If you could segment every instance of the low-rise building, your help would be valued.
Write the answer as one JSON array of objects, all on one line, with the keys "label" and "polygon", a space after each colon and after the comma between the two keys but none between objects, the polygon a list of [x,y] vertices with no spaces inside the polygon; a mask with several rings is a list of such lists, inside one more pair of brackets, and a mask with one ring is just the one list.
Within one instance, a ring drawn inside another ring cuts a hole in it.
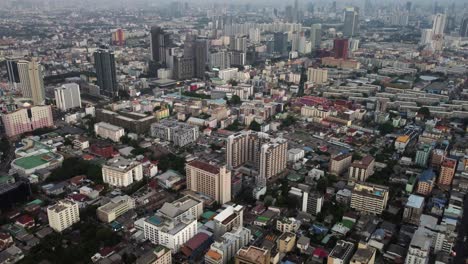
[{"label": "low-rise building", "polygon": [[285,232],[278,238],[277,243],[277,247],[279,252],[285,253],[290,252],[295,248],[296,242],[296,235],[293,233],[289,232]]},{"label": "low-rise building", "polygon": [[250,247],[245,247],[240,249],[237,253],[235,257],[235,264],[268,264],[270,263],[271,255],[270,251],[267,249],[257,247],[253,246],[248,246]]},{"label": "low-rise building", "polygon": [[99,207],[96,211],[98,219],[104,222],[109,223],[113,221],[131,209],[135,208],[135,200],[125,194],[124,196],[119,196],[112,198],[109,202],[104,205]]},{"label": "low-rise building", "polygon": [[161,245],[158,245],[154,250],[147,253],[140,257],[136,260],[136,264],[172,264],[172,254],[171,250]]},{"label": "low-rise building", "polygon": [[374,264],[375,262],[376,253],[376,249],[370,246],[364,245],[359,244],[357,251],[355,253],[351,259],[350,264]]},{"label": "low-rise building", "polygon": [[292,217],[288,218],[287,217],[283,217],[283,218],[277,220],[276,223],[276,229],[283,233],[286,232],[295,232],[300,228],[301,222]]},{"label": "low-rise building", "polygon": [[342,240],[338,241],[333,249],[330,253],[327,260],[327,264],[347,264],[351,258],[354,252],[355,247],[353,243]]},{"label": "low-rise building", "polygon": [[121,137],[125,135],[125,133],[124,128],[109,124],[110,123],[100,122],[101,123],[96,123],[94,126],[94,130],[97,136],[99,136],[105,139],[109,139],[115,142],[119,142]]},{"label": "low-rise building", "polygon": [[110,159],[102,168],[103,182],[113,186],[120,187],[126,187],[130,185],[135,182],[139,181],[143,179],[143,167],[141,163],[137,161],[125,159],[120,157],[115,157],[117,158]]}]

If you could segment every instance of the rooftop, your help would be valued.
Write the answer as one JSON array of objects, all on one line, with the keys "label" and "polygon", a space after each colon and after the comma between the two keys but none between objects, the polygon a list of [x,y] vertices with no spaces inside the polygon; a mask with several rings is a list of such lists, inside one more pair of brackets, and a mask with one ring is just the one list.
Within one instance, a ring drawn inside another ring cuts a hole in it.
[{"label": "rooftop", "polygon": [[196,168],[202,170],[206,171],[212,174],[218,174],[220,170],[220,168],[216,166],[210,164],[199,160],[195,160],[187,164],[188,165]]},{"label": "rooftop", "polygon": [[354,255],[353,256],[351,262],[362,263],[368,263],[373,256],[375,255],[376,251],[376,249],[372,247],[368,247],[364,248],[358,248]]},{"label": "rooftop", "polygon": [[252,246],[251,246],[247,248],[243,248],[238,251],[238,256],[250,261],[254,263],[265,263],[265,259],[268,253],[268,250]]},{"label": "rooftop", "polygon": [[417,195],[411,194],[413,195],[410,195],[406,204],[406,207],[418,208],[422,208],[423,206],[424,201],[424,197],[422,197]]}]

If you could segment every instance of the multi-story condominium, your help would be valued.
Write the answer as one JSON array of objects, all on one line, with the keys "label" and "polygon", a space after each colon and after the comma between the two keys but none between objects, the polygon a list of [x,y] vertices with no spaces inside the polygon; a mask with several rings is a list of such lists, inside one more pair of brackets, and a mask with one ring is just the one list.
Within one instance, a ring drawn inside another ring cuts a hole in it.
[{"label": "multi-story condominium", "polygon": [[290,252],[295,248],[296,244],[296,237],[295,233],[289,232],[285,232],[278,238],[277,243],[277,245],[278,251],[282,253],[286,253]]},{"label": "multi-story condominium", "polygon": [[235,257],[235,264],[269,264],[271,259],[271,255],[270,250],[253,246],[249,246],[249,247],[240,248]]},{"label": "multi-story condominium", "polygon": [[369,176],[373,175],[374,172],[375,160],[372,156],[367,156],[358,161],[354,161],[351,165],[349,169],[349,179],[356,181],[366,181]]},{"label": "multi-story condominium", "polygon": [[316,215],[320,213],[324,202],[324,196],[321,194],[317,192],[304,192],[303,195],[302,207],[302,211],[314,215]]},{"label": "multi-story condominium", "polygon": [[246,132],[242,132],[229,136],[227,140],[227,150],[226,152],[227,168],[234,169],[246,164],[251,166],[256,169],[258,173],[257,182],[257,186],[266,186],[266,181],[271,178],[283,172],[286,168],[288,155],[287,154],[288,145],[286,140],[282,138],[270,138],[268,134],[250,131]]},{"label": "multi-story condominium", "polygon": [[327,117],[331,115],[331,111],[328,110],[323,108],[322,106],[308,106],[304,105],[306,106],[301,107],[301,115],[305,117],[309,117],[314,118],[320,120]]},{"label": "multi-story condominium", "polygon": [[121,137],[125,135],[125,130],[121,127],[115,126],[108,123],[102,122],[94,124],[94,130],[96,134],[97,135],[103,138],[108,139],[109,139],[115,142],[119,142]]},{"label": "multi-story condominium", "polygon": [[181,198],[170,203],[166,202],[159,210],[160,213],[165,215],[175,220],[179,221],[186,217],[190,216],[197,219],[202,215],[203,211],[203,201],[197,199],[191,196],[185,196]]},{"label": "multi-story condominium", "polygon": [[97,215],[98,219],[104,222],[109,223],[113,221],[131,209],[135,208],[135,200],[125,194],[124,196],[118,196],[113,198],[107,203],[96,210]]},{"label": "multi-story condominium", "polygon": [[376,253],[376,249],[367,245],[359,244],[357,250],[351,259],[350,264],[374,264],[375,262]]},{"label": "multi-story condominium", "polygon": [[102,166],[103,182],[116,187],[125,187],[130,185],[134,182],[139,181],[143,179],[143,168],[141,162],[126,159],[119,157],[117,157],[112,159],[108,160],[106,164]]},{"label": "multi-story condominium", "polygon": [[421,215],[422,215],[424,208],[424,197],[412,194],[408,198],[408,200],[405,206],[403,214],[403,221],[409,223],[416,225],[419,225]]},{"label": "multi-story condominium", "polygon": [[214,238],[217,239],[221,237],[224,233],[229,232],[234,229],[243,227],[243,215],[244,207],[240,205],[228,205],[222,212],[215,216],[213,220],[214,222]]},{"label": "multi-story condominium", "polygon": [[82,105],[81,102],[80,88],[78,84],[74,83],[67,83],[69,84],[65,84],[60,87],[55,88],[54,93],[55,91],[55,97],[57,108],[58,108],[63,111],[67,111],[68,109],[77,108],[81,108]]},{"label": "multi-story condominium", "polygon": [[57,232],[61,232],[80,220],[79,215],[79,208],[77,203],[73,201],[69,200],[60,200],[57,204],[47,207],[47,214],[50,227]]},{"label": "multi-story condominium", "polygon": [[332,158],[331,159],[329,167],[329,171],[331,174],[340,175],[344,172],[350,167],[352,160],[352,154],[348,153],[346,154],[341,154],[336,156]]},{"label": "multi-story condominium", "polygon": [[427,144],[419,144],[416,153],[415,160],[415,164],[416,164],[422,167],[426,167],[430,158],[432,149],[431,145]]},{"label": "multi-story condominium", "polygon": [[152,242],[152,243],[162,245],[170,249],[174,253],[178,252],[181,246],[194,236],[197,234],[197,220],[190,215],[183,217],[178,220],[169,217],[159,212],[153,216],[148,218],[144,222],[144,237]]},{"label": "multi-story condominium", "polygon": [[217,166],[198,160],[194,160],[186,165],[186,174],[187,188],[195,192],[199,192],[212,198],[221,204],[228,203],[231,199],[231,172],[225,168],[227,166]]},{"label": "multi-story condominium", "polygon": [[328,71],[327,69],[313,68],[309,68],[308,71],[308,81],[311,82],[318,84],[323,84],[327,82],[328,78]]},{"label": "multi-story condominium", "polygon": [[348,264],[354,252],[355,247],[353,243],[342,240],[339,240],[336,244],[332,251],[330,253],[327,260],[327,264]]},{"label": "multi-story condominium", "polygon": [[433,149],[432,152],[431,161],[431,165],[432,167],[436,167],[440,166],[443,161],[447,155],[447,150],[445,149],[440,149],[436,148],[438,149]]},{"label": "multi-story condominium", "polygon": [[43,80],[43,66],[36,61],[27,61],[21,60],[17,62],[18,71],[20,82],[20,86],[23,97],[32,99],[34,105],[40,105],[44,104],[45,98],[45,92]]},{"label": "multi-story condominium", "polygon": [[250,229],[240,227],[233,230],[224,234],[212,244],[210,249],[205,255],[205,263],[210,264],[227,264],[234,256],[239,249],[247,245],[250,241],[251,233]]},{"label": "multi-story condominium", "polygon": [[447,158],[442,162],[438,182],[441,185],[451,185],[453,178],[454,177],[457,165],[457,160]]},{"label": "multi-story condominium", "polygon": [[143,255],[139,258],[136,260],[136,264],[172,264],[172,253],[170,249],[161,245],[158,245],[154,250]]},{"label": "multi-story condominium", "polygon": [[179,146],[182,147],[192,143],[196,142],[199,136],[199,127],[189,125],[185,123],[175,121],[165,120],[162,121],[151,125],[151,136],[164,140],[173,142],[175,146]]},{"label": "multi-story condominium", "polygon": [[424,227],[421,227],[417,229],[412,238],[405,261],[405,264],[427,264],[429,261],[430,253],[432,242],[432,236],[427,234]]},{"label": "multi-story condominium", "polygon": [[281,232],[295,232],[300,228],[301,222],[298,220],[292,217],[288,218],[287,217],[283,217],[283,218],[277,220],[276,223],[276,229]]},{"label": "multi-story condominium", "polygon": [[113,125],[121,127],[125,129],[130,132],[140,134],[148,134],[150,130],[151,124],[157,122],[157,116],[136,112],[124,112],[126,111],[115,112],[104,109],[96,109],[96,119],[101,122],[109,123]]},{"label": "multi-story condominium", "polygon": [[356,183],[352,192],[351,201],[351,208],[352,208],[362,213],[380,215],[385,209],[388,201],[389,195],[389,191],[388,187],[384,186],[367,183],[361,182]]},{"label": "multi-story condominium", "polygon": [[419,177],[418,180],[416,191],[416,193],[423,195],[429,195],[432,191],[436,179],[436,175],[432,169],[428,169],[424,171],[423,171]]},{"label": "multi-story condominium", "polygon": [[33,131],[40,128],[49,127],[53,127],[53,118],[51,108],[49,105],[45,106],[36,106],[30,107],[29,105],[25,105],[25,107],[16,111],[2,115],[2,121],[5,128],[5,132],[8,137],[13,137],[24,133]]}]

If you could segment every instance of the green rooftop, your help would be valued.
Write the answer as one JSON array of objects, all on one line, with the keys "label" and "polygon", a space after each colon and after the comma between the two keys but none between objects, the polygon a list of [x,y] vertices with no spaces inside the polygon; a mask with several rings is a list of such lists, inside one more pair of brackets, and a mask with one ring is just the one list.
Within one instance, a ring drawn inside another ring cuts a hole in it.
[{"label": "green rooftop", "polygon": [[354,226],[354,224],[351,220],[347,220],[345,219],[341,221],[341,224],[346,227],[350,229]]},{"label": "green rooftop", "polygon": [[260,216],[256,218],[256,221],[263,222],[267,222],[271,219],[270,218],[262,216]]},{"label": "green rooftop", "polygon": [[45,164],[51,161],[51,160],[55,159],[54,154],[53,154],[49,152],[49,153],[34,155],[21,158],[18,159],[14,161],[15,165],[16,165],[25,169],[31,169]]},{"label": "green rooftop", "polygon": [[32,201],[27,204],[28,205],[40,205],[44,202],[43,201],[39,199],[36,199]]},{"label": "green rooftop", "polygon": [[201,216],[201,218],[205,219],[209,220],[207,219],[212,219],[216,214],[215,212],[211,211],[208,211],[204,212]]}]

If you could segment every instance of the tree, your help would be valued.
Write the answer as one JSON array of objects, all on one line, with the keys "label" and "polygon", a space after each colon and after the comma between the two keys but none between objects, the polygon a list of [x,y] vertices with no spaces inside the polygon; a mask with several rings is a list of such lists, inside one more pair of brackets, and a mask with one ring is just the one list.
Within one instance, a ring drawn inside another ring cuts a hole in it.
[{"label": "tree", "polygon": [[282,122],[281,126],[284,127],[282,128],[288,127],[296,123],[296,120],[294,116],[290,115],[288,115]]},{"label": "tree", "polygon": [[259,123],[254,120],[250,123],[250,124],[249,128],[254,131],[261,131],[261,125]]},{"label": "tree", "polygon": [[385,122],[387,123],[384,123],[380,125],[379,126],[379,130],[382,135],[392,133],[394,129],[393,125],[389,122]]},{"label": "tree", "polygon": [[232,79],[228,81],[229,84],[233,86],[237,86],[238,84],[238,82],[236,80]]},{"label": "tree", "polygon": [[424,116],[425,119],[429,118],[431,115],[430,111],[428,107],[421,107],[418,111],[417,113]]},{"label": "tree", "polygon": [[229,101],[230,105],[238,105],[242,103],[240,102],[242,102],[240,97],[237,95],[233,95]]}]

